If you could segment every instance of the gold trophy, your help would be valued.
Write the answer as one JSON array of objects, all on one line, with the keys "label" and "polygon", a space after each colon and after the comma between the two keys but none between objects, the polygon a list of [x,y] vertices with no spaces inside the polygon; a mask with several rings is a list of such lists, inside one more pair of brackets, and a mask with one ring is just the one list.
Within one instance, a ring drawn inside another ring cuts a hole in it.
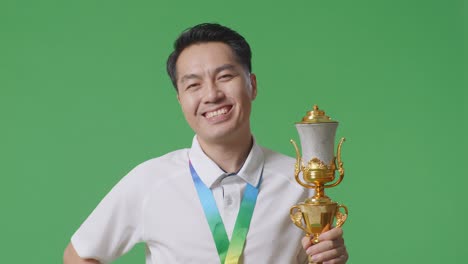
[{"label": "gold trophy", "polygon": [[[338,123],[326,116],[324,111],[320,110],[317,105],[314,105],[313,110],[308,112],[301,122],[297,122],[296,125],[300,138],[302,151],[302,157],[295,141],[291,140],[296,152],[295,177],[296,181],[303,187],[315,190],[315,194],[303,202],[293,206],[290,210],[290,217],[294,224],[305,232],[310,238],[312,243],[315,244],[319,242],[318,236],[332,227],[335,218],[337,227],[341,227],[347,219],[348,213],[347,207],[331,200],[324,192],[325,188],[329,188],[337,186],[343,180],[344,174],[343,163],[341,160],[341,146],[345,139],[341,138],[337,150],[337,157],[334,156],[334,147],[335,135]],[[333,183],[335,179],[335,170],[339,170],[339,178]],[[308,163],[304,164],[303,157]],[[298,175],[302,172],[302,178]],[[314,263],[312,262],[309,257],[309,263]]]}]

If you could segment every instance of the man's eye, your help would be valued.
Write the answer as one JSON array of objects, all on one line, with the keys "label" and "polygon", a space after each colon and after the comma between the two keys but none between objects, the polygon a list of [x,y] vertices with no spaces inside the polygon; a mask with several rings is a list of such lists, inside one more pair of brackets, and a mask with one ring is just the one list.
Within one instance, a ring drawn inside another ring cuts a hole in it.
[{"label": "man's eye", "polygon": [[225,75],[221,75],[218,79],[218,80],[225,81],[232,79],[234,76],[231,74],[223,74]]},{"label": "man's eye", "polygon": [[191,83],[193,84],[189,84],[186,88],[186,90],[194,88],[196,88],[200,85],[197,83]]}]

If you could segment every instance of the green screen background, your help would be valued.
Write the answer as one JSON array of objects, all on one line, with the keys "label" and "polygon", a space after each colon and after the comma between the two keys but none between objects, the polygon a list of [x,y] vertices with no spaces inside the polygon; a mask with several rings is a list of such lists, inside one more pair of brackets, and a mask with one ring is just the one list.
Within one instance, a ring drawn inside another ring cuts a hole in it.
[{"label": "green screen background", "polygon": [[[74,232],[114,184],[137,164],[175,149],[190,146],[193,133],[185,122],[165,69],[165,62],[174,40],[183,29],[200,22],[218,22],[234,28],[246,37],[253,49],[253,68],[258,80],[258,96],[254,104],[252,124],[256,139],[262,145],[292,156],[294,151],[288,139],[298,139],[294,124],[316,103],[340,123],[336,137],[347,137],[342,154],[346,172],[345,180],[327,194],[350,207],[350,216],[344,228],[351,263],[458,263],[465,258],[467,218],[466,129],[466,55],[464,41],[467,9],[462,1],[402,1],[339,0],[255,1],[101,1],[95,0],[67,1],[51,0],[35,1],[1,0],[0,5],[0,218],[2,263],[61,263],[62,252]],[[140,245],[115,263],[144,263],[144,246]]]}]

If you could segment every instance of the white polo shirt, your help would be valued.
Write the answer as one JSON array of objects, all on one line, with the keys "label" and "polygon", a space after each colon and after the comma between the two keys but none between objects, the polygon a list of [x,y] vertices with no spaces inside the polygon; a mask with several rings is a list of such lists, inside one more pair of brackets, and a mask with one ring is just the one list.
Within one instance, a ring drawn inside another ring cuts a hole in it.
[{"label": "white polo shirt", "polygon": [[129,251],[137,243],[143,242],[147,244],[146,257],[146,264],[162,263],[167,264],[187,263],[206,264],[220,264],[215,244],[193,182],[189,167],[189,159],[205,185],[212,190],[227,232],[230,239],[236,219],[246,182],[257,186],[263,167],[263,177],[240,263],[251,264],[282,264],[307,263],[306,256],[300,242],[303,232],[292,224],[289,215],[290,207],[305,200],[311,193],[296,183],[293,176],[295,160],[291,158],[261,147],[254,143],[247,159],[239,172],[235,175],[229,175],[217,166],[202,150],[195,135],[191,149],[178,150],[140,164],[121,180],[107,195],[72,237],[71,241],[80,257],[96,259],[103,263],[108,263]]}]

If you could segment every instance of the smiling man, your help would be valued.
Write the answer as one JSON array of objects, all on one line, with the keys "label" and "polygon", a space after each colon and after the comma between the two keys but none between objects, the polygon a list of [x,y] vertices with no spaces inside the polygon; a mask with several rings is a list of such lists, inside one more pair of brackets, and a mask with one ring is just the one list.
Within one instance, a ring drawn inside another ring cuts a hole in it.
[{"label": "smiling man", "polygon": [[251,69],[251,50],[244,38],[235,31],[217,24],[201,24],[184,31],[175,42],[174,49],[167,62],[167,69],[177,93],[177,98],[188,123],[195,133],[191,148],[178,150],[140,164],[121,180],[101,202],[73,236],[64,254],[64,263],[108,263],[123,255],[137,243],[146,243],[146,263],[230,263],[260,264],[265,263],[308,263],[307,255],[312,255],[313,261],[328,263],[345,263],[348,257],[340,228],[336,228],[322,234],[320,243],[311,246],[310,240],[302,237],[302,231],[294,226],[289,219],[289,207],[312,195],[298,185],[291,176],[295,161],[291,158],[261,147],[255,141],[250,128],[251,105],[257,94],[257,80]]}]

